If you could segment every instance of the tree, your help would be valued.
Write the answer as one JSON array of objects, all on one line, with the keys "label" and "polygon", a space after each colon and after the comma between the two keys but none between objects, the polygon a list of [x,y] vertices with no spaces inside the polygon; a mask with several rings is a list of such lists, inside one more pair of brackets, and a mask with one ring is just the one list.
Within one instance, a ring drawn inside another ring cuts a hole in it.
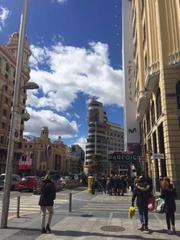
[{"label": "tree", "polygon": [[94,154],[92,157],[92,159],[94,163],[93,166],[95,167],[91,170],[95,172],[93,173],[96,174],[101,173],[102,167],[102,162],[101,162],[103,159],[101,155]]}]

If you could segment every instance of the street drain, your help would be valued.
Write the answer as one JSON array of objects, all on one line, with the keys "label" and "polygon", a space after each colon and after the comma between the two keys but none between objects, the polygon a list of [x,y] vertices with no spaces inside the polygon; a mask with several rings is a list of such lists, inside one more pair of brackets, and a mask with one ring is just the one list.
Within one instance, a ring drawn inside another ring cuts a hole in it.
[{"label": "street drain", "polygon": [[115,232],[120,232],[125,231],[125,228],[118,226],[102,226],[101,229],[102,231]]}]

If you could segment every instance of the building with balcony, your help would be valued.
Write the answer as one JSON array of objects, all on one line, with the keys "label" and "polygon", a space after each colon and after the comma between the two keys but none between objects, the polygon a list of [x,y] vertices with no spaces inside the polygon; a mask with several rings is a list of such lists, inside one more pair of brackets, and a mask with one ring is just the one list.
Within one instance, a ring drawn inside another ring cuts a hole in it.
[{"label": "building with balcony", "polygon": [[[18,46],[18,37],[19,37],[18,33],[13,33],[9,38],[7,45],[0,45],[0,171],[1,173],[5,172],[5,169],[7,153],[8,139],[10,126],[11,114],[11,110],[13,98],[14,85],[15,81],[16,61]],[[24,121],[29,119],[29,115],[26,110],[26,91],[24,87],[29,80],[30,76],[29,77],[30,70],[28,66],[29,62],[29,58],[31,54],[29,46],[27,39],[25,39],[24,50],[23,63],[21,75],[21,89],[19,97],[19,102],[17,116],[16,127],[17,133],[15,137],[14,159],[13,164],[13,171],[17,172],[18,161],[21,155],[22,151],[21,147],[22,143],[23,134],[24,128]]]},{"label": "building with balcony", "polygon": [[142,151],[147,163],[147,170],[153,179],[157,191],[159,187],[159,178],[168,175],[178,189],[178,195],[180,196],[180,120],[180,13],[180,0],[169,1],[155,0],[132,0],[132,20],[134,52],[133,51],[135,68],[134,73],[135,95],[137,106],[137,114],[136,116],[140,126]]},{"label": "building with balcony", "polygon": [[85,174],[87,174],[95,172],[98,164],[102,174],[110,174],[110,163],[108,160],[108,154],[115,151],[124,151],[124,134],[123,130],[119,125],[109,122],[108,121],[107,115],[102,103],[94,99],[91,99],[88,106],[88,127],[89,125],[88,134],[86,148],[86,158],[84,166],[84,170]]}]

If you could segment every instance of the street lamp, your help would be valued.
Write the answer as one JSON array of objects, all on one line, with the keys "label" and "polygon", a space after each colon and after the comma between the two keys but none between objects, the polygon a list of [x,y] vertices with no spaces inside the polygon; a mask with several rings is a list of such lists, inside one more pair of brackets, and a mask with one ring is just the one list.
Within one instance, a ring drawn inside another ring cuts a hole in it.
[{"label": "street lamp", "polygon": [[40,88],[39,87],[39,85],[37,83],[33,82],[27,82],[22,88],[26,89],[27,90],[32,90]]},{"label": "street lamp", "polygon": [[10,196],[11,179],[12,173],[12,165],[14,153],[14,149],[15,137],[17,137],[19,133],[18,132],[16,128],[18,117],[19,112],[18,111],[19,98],[21,81],[21,75],[23,59],[24,42],[25,34],[26,21],[27,17],[28,5],[28,0],[24,0],[23,12],[21,15],[21,19],[18,44],[17,60],[16,67],[15,82],[14,91],[11,120],[10,125],[9,139],[8,146],[6,165],[5,176],[4,189],[2,207],[1,224],[1,228],[7,228],[7,224],[9,208]]}]

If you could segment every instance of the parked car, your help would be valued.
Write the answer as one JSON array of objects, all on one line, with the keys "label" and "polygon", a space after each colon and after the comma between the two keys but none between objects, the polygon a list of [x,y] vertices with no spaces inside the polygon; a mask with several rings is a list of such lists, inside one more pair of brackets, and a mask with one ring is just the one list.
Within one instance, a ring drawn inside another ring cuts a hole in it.
[{"label": "parked car", "polygon": [[[20,182],[21,180],[21,179],[20,175],[16,174],[12,174],[11,186],[11,190],[15,190],[15,188],[16,184]],[[4,173],[3,172],[0,176],[0,189],[2,190],[4,187],[4,183],[6,174]]]},{"label": "parked car", "polygon": [[32,192],[39,188],[40,190],[41,183],[40,179],[38,177],[34,176],[25,176],[27,177],[23,177],[20,182],[16,184],[15,189],[19,191],[32,191]]}]

